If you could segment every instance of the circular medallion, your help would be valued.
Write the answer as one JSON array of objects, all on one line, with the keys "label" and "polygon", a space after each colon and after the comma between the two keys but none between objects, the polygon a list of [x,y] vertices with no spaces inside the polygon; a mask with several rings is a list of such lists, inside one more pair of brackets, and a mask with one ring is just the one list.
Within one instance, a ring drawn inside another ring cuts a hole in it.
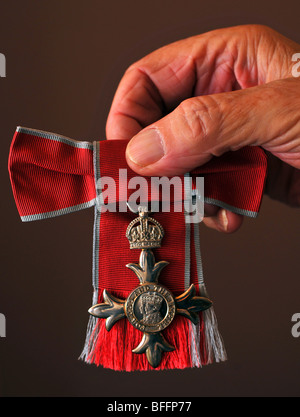
[{"label": "circular medallion", "polygon": [[141,331],[150,333],[162,331],[171,323],[176,313],[175,301],[171,292],[161,285],[152,283],[146,283],[141,285],[131,292],[126,301],[125,308],[126,314],[128,319],[132,325]]}]

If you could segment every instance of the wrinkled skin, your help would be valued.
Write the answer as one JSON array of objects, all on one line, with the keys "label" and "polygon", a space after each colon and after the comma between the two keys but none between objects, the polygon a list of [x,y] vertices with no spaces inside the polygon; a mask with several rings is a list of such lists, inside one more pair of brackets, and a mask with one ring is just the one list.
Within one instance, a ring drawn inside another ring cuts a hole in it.
[{"label": "wrinkled skin", "polygon": [[[286,38],[270,28],[259,25],[247,25],[216,30],[172,43],[153,52],[129,67],[119,84],[108,116],[106,129],[107,139],[129,139],[126,156],[129,166],[139,175],[169,176],[182,174],[228,151],[233,151],[247,145],[261,146],[268,153],[269,165],[266,192],[271,197],[292,206],[300,206],[300,78],[292,72],[295,62],[291,59],[295,53],[300,53],[300,45]],[[241,226],[243,217],[213,206],[206,206],[205,224],[219,231],[234,232]]]}]

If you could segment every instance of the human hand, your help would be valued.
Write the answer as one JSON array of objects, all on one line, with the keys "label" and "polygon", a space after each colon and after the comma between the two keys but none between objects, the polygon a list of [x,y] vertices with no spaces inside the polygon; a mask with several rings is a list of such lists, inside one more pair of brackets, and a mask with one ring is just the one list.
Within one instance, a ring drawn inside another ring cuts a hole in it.
[{"label": "human hand", "polygon": [[[270,160],[266,191],[270,196],[291,205],[300,206],[300,78],[293,77],[292,69],[295,64],[291,57],[300,50],[300,45],[288,39],[268,27],[257,25],[246,25],[216,30],[173,43],[157,50],[130,66],[124,75],[116,92],[107,121],[106,131],[107,139],[129,139],[126,154],[128,165],[140,175],[167,176],[180,175],[207,162],[214,156],[219,156],[228,151],[234,151],[248,145],[261,146],[266,150]],[[209,214],[203,219],[206,225],[220,231],[232,232],[238,229],[242,222],[242,216],[214,207],[207,207]]]}]

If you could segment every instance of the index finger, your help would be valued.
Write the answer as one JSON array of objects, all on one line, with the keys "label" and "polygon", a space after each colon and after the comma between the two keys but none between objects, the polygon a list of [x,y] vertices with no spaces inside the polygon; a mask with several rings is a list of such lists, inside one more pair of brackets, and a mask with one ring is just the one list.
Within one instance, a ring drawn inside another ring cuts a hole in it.
[{"label": "index finger", "polygon": [[266,52],[266,43],[275,39],[273,30],[259,25],[248,25],[216,30],[178,41],[154,51],[128,68],[123,77],[118,87],[108,116],[106,129],[107,139],[129,139],[145,127],[153,123],[174,109],[179,103],[188,98],[196,96],[230,91],[255,85],[267,79],[270,66],[263,58],[258,59],[261,68],[257,69],[257,59],[260,47],[265,48],[264,56],[268,56]]},{"label": "index finger", "polygon": [[191,54],[192,43],[190,40],[169,45],[152,53],[131,66],[125,73],[118,87],[108,116],[106,129],[107,139],[129,139],[145,127],[159,119],[173,108],[182,100],[192,94],[193,87],[195,83],[195,72],[193,59]]},{"label": "index finger", "polygon": [[[172,110],[183,100],[194,95],[196,83],[199,76],[209,71],[210,64],[216,58],[206,53],[206,46],[208,39],[213,35],[205,34],[178,41],[154,51],[128,68],[123,77],[118,87],[108,116],[106,129],[107,139],[129,139],[145,127],[156,121]],[[221,37],[216,37],[214,45],[215,55],[224,50],[225,42]],[[205,76],[202,80],[202,90],[205,91]],[[198,73],[201,68],[201,74]]]}]

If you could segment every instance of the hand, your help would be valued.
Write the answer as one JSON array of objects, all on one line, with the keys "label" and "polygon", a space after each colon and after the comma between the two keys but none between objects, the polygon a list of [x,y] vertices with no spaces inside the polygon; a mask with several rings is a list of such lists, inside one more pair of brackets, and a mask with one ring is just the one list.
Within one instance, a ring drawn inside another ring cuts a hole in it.
[{"label": "hand", "polygon": [[[247,25],[216,30],[173,43],[157,50],[130,66],[124,75],[116,92],[108,118],[106,127],[107,139],[129,139],[126,154],[128,165],[140,175],[167,176],[180,175],[207,162],[214,156],[219,156],[228,151],[233,151],[250,144],[263,147],[270,155],[270,166],[266,190],[270,196],[291,205],[300,207],[300,78],[293,76],[293,55],[300,52],[300,45],[288,39],[268,27],[257,25]],[[238,229],[242,222],[242,217],[222,209],[210,207],[210,213],[204,220],[205,224],[220,231],[232,232]]]}]

